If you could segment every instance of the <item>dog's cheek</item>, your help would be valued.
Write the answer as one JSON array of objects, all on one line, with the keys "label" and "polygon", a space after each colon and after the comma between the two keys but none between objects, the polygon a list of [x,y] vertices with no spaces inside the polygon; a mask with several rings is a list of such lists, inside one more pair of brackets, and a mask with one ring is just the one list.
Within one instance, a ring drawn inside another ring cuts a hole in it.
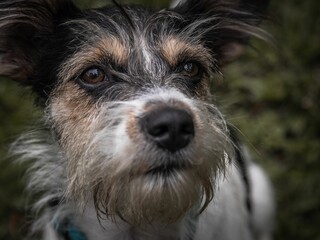
[{"label": "dog's cheek", "polygon": [[79,153],[89,141],[90,136],[94,130],[97,123],[95,122],[99,113],[95,103],[90,96],[89,96],[75,84],[71,82],[69,82],[57,88],[52,95],[50,103],[48,108],[49,122],[53,127],[53,129],[57,136],[62,147],[68,152]]},{"label": "dog's cheek", "polygon": [[209,81],[210,81],[208,77],[204,77],[201,81],[196,87],[195,90],[195,94],[197,98],[202,101],[209,102],[211,97],[211,95],[209,85]]},{"label": "dog's cheek", "polygon": [[201,100],[199,101],[207,102],[211,102],[212,95],[210,91],[210,81],[209,77],[205,76],[203,76],[203,77],[199,82],[195,83],[194,83],[190,80],[185,79],[185,82],[180,81],[178,82],[173,82],[169,85],[178,92],[182,93],[182,94],[190,99]]}]

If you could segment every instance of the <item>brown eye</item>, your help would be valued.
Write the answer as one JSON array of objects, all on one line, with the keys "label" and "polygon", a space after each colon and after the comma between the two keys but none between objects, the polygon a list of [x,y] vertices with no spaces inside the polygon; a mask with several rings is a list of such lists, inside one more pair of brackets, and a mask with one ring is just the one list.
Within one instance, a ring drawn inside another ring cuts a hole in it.
[{"label": "brown eye", "polygon": [[96,67],[91,67],[93,68],[90,68],[83,73],[80,78],[83,82],[87,84],[94,85],[98,84],[106,80],[106,75],[104,71]]},{"label": "brown eye", "polygon": [[199,75],[200,73],[200,68],[198,64],[194,62],[186,62],[184,65],[182,70],[183,74],[184,74],[189,77],[195,77]]}]

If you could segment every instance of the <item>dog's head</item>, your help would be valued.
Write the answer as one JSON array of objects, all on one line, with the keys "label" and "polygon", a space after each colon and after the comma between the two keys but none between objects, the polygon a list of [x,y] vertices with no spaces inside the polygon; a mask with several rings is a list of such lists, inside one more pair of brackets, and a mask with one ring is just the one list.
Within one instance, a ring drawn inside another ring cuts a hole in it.
[{"label": "dog's head", "polygon": [[132,223],[151,221],[169,222],[179,219],[194,205],[205,207],[213,196],[214,178],[219,170],[223,171],[232,152],[227,128],[223,118],[211,99],[209,83],[219,73],[222,66],[236,58],[242,51],[250,36],[260,36],[260,30],[255,26],[260,22],[266,0],[188,0],[172,4],[171,8],[159,11],[153,11],[134,6],[112,6],[98,9],[80,10],[69,1],[55,0],[9,0],[0,2],[0,74],[32,87],[45,107],[46,123],[52,128],[66,160],[66,195],[81,204],[93,198],[98,213],[113,217],[118,216]]}]

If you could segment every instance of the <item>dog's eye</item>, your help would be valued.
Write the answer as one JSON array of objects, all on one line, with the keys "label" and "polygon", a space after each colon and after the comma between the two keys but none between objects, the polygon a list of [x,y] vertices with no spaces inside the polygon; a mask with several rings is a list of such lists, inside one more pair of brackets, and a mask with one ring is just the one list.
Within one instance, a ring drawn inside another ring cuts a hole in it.
[{"label": "dog's eye", "polygon": [[87,84],[94,85],[98,84],[106,80],[106,75],[104,71],[99,68],[95,67],[93,67],[88,69],[80,76],[81,81]]},{"label": "dog's eye", "polygon": [[183,64],[182,70],[182,74],[186,75],[186,76],[191,78],[198,77],[201,75],[201,68],[199,64],[195,62],[189,61],[191,62],[187,62]]}]

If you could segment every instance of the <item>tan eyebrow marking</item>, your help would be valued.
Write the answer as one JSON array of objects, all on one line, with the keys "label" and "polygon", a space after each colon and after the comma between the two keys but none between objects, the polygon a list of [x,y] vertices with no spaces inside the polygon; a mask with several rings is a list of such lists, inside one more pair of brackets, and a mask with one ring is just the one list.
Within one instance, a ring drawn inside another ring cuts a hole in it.
[{"label": "tan eyebrow marking", "polygon": [[186,58],[190,58],[190,60],[197,60],[201,62],[207,69],[209,69],[214,61],[213,60],[210,51],[200,44],[187,43],[187,42],[174,36],[171,36],[161,42],[160,47],[160,52],[165,59],[171,66],[175,66],[180,63],[181,59]]},{"label": "tan eyebrow marking", "polygon": [[60,66],[60,70],[58,74],[58,77],[60,81],[68,80],[75,76],[80,71],[85,67],[91,64],[96,64],[107,58],[111,59],[114,63],[120,66],[125,64],[128,58],[129,53],[127,48],[122,44],[120,40],[114,37],[109,38],[104,38],[99,40],[95,43],[91,44],[90,41],[88,43],[81,46],[82,50],[79,51],[74,54],[66,61]]}]

